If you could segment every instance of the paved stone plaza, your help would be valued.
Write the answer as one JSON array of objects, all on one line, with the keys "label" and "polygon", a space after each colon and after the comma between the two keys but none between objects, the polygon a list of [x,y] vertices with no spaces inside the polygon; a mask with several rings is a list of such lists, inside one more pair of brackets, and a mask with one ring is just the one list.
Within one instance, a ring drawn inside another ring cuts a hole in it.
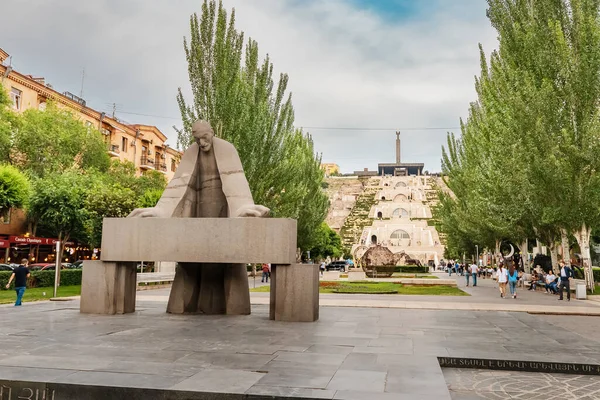
[{"label": "paved stone plaza", "polygon": [[458,399],[469,399],[467,390],[455,394],[449,372],[442,372],[436,356],[548,361],[600,364],[600,318],[594,317],[532,315],[528,313],[449,311],[370,308],[322,307],[320,321],[313,323],[289,323],[269,321],[267,306],[253,306],[252,316],[205,316],[169,315],[164,312],[164,302],[139,300],[136,314],[116,316],[81,315],[78,301],[30,303],[18,309],[7,306],[0,307],[3,322],[0,327],[0,379],[108,386],[123,386],[203,392],[221,392],[336,399],[451,399],[451,394]]}]

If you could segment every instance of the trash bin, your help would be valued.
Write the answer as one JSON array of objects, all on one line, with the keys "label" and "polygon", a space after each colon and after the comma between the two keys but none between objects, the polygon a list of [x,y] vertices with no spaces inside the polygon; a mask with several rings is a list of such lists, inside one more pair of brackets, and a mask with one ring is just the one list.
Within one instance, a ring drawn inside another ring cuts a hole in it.
[{"label": "trash bin", "polygon": [[577,284],[576,287],[576,299],[581,300],[585,300],[587,295],[586,290],[586,285],[584,284]]}]

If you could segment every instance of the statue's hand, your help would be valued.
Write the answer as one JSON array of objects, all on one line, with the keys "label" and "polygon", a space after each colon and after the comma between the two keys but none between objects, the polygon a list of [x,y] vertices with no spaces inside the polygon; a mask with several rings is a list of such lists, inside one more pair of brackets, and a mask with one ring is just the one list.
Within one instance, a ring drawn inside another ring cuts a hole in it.
[{"label": "statue's hand", "polygon": [[135,209],[129,214],[127,218],[152,218],[161,217],[159,211],[156,207],[152,207],[150,208],[141,208]]},{"label": "statue's hand", "polygon": [[270,213],[270,209],[261,205],[253,205],[249,206],[245,206],[237,210],[234,217],[254,217],[259,218],[268,217]]}]

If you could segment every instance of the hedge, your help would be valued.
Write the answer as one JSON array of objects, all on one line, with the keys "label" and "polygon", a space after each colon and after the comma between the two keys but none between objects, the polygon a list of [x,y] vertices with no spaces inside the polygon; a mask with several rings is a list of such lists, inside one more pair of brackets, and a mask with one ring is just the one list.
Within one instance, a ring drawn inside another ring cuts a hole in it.
[{"label": "hedge", "polygon": [[[584,279],[584,275],[583,268],[578,267],[574,267],[574,277],[577,279]],[[598,283],[600,282],[600,267],[593,267],[593,272],[594,280],[597,284]]]},{"label": "hedge", "polygon": [[[28,281],[28,287],[54,287],[54,277],[55,271],[33,271]],[[81,285],[82,275],[82,269],[65,269],[61,271],[61,285],[66,286]],[[0,290],[6,290],[6,285],[12,273],[9,271],[0,271]],[[10,289],[14,289],[14,284],[12,284]]]},{"label": "hedge", "polygon": [[427,266],[406,265],[405,265],[401,266],[396,266],[395,268],[395,272],[408,273],[428,273],[429,271],[429,267]]}]

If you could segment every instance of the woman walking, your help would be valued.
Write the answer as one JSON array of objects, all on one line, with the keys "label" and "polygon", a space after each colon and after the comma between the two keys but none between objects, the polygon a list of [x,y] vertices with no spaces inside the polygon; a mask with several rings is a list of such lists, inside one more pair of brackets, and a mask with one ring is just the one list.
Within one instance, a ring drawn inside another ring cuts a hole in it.
[{"label": "woman walking", "polygon": [[511,271],[508,274],[508,281],[510,292],[512,296],[513,300],[517,298],[516,288],[518,280],[518,272],[514,265],[511,267]]},{"label": "woman walking", "polygon": [[497,272],[497,279],[499,287],[501,298],[505,298],[506,294],[506,288],[508,277],[507,271],[503,264],[500,264],[499,268]]}]

